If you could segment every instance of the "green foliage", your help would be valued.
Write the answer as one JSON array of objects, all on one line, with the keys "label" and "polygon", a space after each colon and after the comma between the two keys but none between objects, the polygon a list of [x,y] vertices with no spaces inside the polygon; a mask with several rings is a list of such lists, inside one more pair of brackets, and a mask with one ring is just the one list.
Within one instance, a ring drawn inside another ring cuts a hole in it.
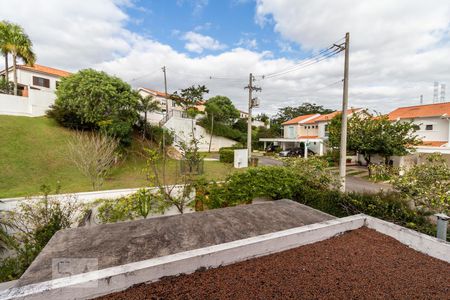
[{"label": "green foliage", "polygon": [[214,115],[214,122],[226,124],[232,124],[239,117],[240,113],[235,107],[231,100],[227,97],[223,96],[215,96],[207,100],[205,104],[205,110],[207,113],[209,119]]},{"label": "green foliage", "polygon": [[102,223],[113,223],[121,221],[133,220],[140,217],[147,218],[149,214],[158,213],[164,213],[167,207],[162,199],[161,194],[153,192],[148,189],[139,189],[136,193],[126,197],[122,197],[118,199],[110,200],[98,200],[96,204],[101,203],[98,207],[98,216]]},{"label": "green foliage", "polygon": [[394,188],[400,192],[406,197],[414,202],[416,207],[428,210],[450,214],[450,168],[441,154],[436,153],[426,157],[424,163],[416,165],[406,171],[403,176],[396,176],[393,181]]},{"label": "green foliage", "polygon": [[234,161],[234,150],[230,148],[226,148],[224,147],[219,149],[219,158],[220,162],[229,163],[233,163]]},{"label": "green foliage", "polygon": [[[419,128],[411,122],[391,122],[387,116],[375,116],[365,111],[360,113],[354,113],[348,120],[348,131],[347,146],[348,150],[357,152],[363,155],[368,165],[371,163],[371,157],[375,154],[379,154],[385,158],[385,163],[388,164],[390,157],[394,155],[404,155],[413,150],[413,146],[418,144],[420,141],[414,133]],[[328,127],[329,133],[329,146],[335,148],[339,148],[340,144],[341,119],[341,115],[337,114],[331,121]]]},{"label": "green foliage", "polygon": [[50,190],[48,186],[43,185],[41,189],[45,195],[42,199],[35,201],[26,201],[21,203],[16,211],[3,212],[8,227],[14,232],[9,238],[8,243],[8,247],[13,250],[14,254],[10,257],[0,261],[0,281],[12,280],[18,278],[28,267],[56,232],[64,228],[68,228],[72,225],[79,210],[78,204],[72,199],[65,199],[61,202],[47,197]]},{"label": "green foliage", "polygon": [[139,97],[137,93],[131,89],[130,85],[116,77],[110,76],[104,72],[101,72],[90,69],[85,69],[61,80],[56,92],[57,98],[48,115],[52,117],[65,127],[81,129],[100,129],[112,136],[121,140],[122,144],[129,145],[132,131],[132,127],[138,120]]},{"label": "green foliage", "polygon": [[6,77],[0,76],[0,93],[7,94],[11,94],[14,88],[14,84],[13,82],[9,82],[4,78]]},{"label": "green foliage", "polygon": [[426,218],[429,214],[425,212],[412,209],[408,206],[408,202],[398,193],[392,193],[364,194],[354,193],[344,194],[336,190],[318,190],[303,186],[297,194],[298,196],[295,200],[301,203],[338,217],[342,217],[362,213],[401,225],[414,230],[433,236],[436,234],[436,227]]},{"label": "green foliage", "polygon": [[[220,123],[215,123],[214,126],[214,135],[221,136],[234,140],[239,142],[244,143],[246,142],[246,130],[243,132],[232,127],[228,125]],[[208,131],[206,132],[211,132],[211,122],[207,119],[209,118],[203,118],[199,120],[198,125],[202,126],[203,127]]]},{"label": "green foliage", "polygon": [[369,167],[370,173],[369,171],[370,177],[370,178],[376,181],[386,181],[391,179],[394,175],[398,175],[399,171],[399,168],[384,164],[370,164]]},{"label": "green foliage", "polygon": [[323,106],[304,102],[300,106],[296,107],[288,107],[280,108],[277,114],[273,119],[273,123],[282,123],[289,120],[302,115],[315,114],[328,114],[334,111],[333,110],[324,108]]},{"label": "green foliage", "polygon": [[[170,95],[170,99],[174,100],[179,106],[183,107],[183,109],[187,111],[193,108],[198,104],[203,101],[203,96],[205,93],[209,93],[209,91],[205,85],[199,85],[197,86],[193,85],[180,91],[179,95],[177,91]],[[191,110],[189,115],[192,116],[197,112]]]}]

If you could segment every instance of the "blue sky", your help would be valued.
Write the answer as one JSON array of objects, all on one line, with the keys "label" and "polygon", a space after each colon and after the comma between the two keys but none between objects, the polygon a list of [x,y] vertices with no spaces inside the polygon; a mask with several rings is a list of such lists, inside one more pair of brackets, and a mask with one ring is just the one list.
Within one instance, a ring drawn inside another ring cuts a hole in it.
[{"label": "blue sky", "polygon": [[[178,51],[188,53],[192,56],[199,56],[218,53],[237,47],[241,47],[259,51],[270,51],[275,57],[302,58],[309,52],[301,52],[298,44],[283,39],[274,29],[273,23],[268,23],[263,26],[259,25],[255,20],[256,2],[251,0],[211,1],[180,0],[176,1],[135,1],[133,7],[125,7],[129,18],[126,25],[129,30],[171,46]],[[186,40],[182,39],[184,34],[190,31],[211,37],[225,46],[217,50],[205,49],[200,53],[189,51],[185,48]]]}]

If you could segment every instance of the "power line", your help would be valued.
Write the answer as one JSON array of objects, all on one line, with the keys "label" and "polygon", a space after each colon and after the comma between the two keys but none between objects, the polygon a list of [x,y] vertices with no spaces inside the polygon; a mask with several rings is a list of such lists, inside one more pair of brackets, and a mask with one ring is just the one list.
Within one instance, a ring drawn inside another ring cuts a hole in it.
[{"label": "power line", "polygon": [[334,50],[321,56],[322,57],[315,58],[312,60],[305,61],[305,62],[289,69],[276,73],[269,75],[263,77],[263,79],[268,79],[280,76],[305,68],[318,63],[329,58],[334,56],[343,51],[343,50],[339,49],[334,49]]}]

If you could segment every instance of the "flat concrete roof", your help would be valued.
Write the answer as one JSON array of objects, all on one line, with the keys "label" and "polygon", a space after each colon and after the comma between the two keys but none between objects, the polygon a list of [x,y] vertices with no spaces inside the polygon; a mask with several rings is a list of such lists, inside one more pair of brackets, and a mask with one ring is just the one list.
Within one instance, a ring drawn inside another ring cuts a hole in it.
[{"label": "flat concrete roof", "polygon": [[172,216],[166,216],[142,220],[100,225],[93,227],[84,227],[68,229],[57,232],[19,280],[17,286],[46,281],[52,279],[52,258],[98,258],[98,269],[107,268],[195,249],[229,242],[333,219],[335,217],[290,200],[276,200],[278,201],[260,203]]}]

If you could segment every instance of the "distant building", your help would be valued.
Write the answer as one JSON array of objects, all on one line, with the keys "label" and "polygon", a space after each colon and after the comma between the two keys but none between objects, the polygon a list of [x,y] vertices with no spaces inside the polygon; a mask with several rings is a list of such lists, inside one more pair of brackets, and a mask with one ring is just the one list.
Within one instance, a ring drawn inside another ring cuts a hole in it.
[{"label": "distant building", "polygon": [[420,129],[416,132],[423,141],[422,147],[450,147],[449,143],[450,139],[450,102],[442,103],[404,107],[398,108],[388,114],[390,120],[395,121],[410,121],[419,126]]},{"label": "distant building", "polygon": [[[34,66],[22,65],[18,65],[17,68],[18,95],[21,96],[28,97],[30,89],[55,92],[58,84],[58,83],[62,77],[66,77],[72,74],[66,71],[61,70],[45,66],[36,64]],[[8,68],[8,80],[12,82],[14,81],[13,67]],[[5,69],[0,72],[0,76],[6,77]]]},{"label": "distant building", "polygon": [[[337,111],[332,113],[323,115],[319,114],[312,114],[299,116],[295,118],[282,123],[283,129],[283,138],[261,138],[260,141],[264,142],[266,147],[266,143],[273,143],[281,146],[283,150],[299,147],[301,143],[305,143],[309,149],[322,156],[326,150],[326,142],[328,139],[328,125],[329,121],[341,112]],[[359,108],[354,109],[350,109],[346,112],[350,118],[352,114],[362,111],[363,110]]]}]

